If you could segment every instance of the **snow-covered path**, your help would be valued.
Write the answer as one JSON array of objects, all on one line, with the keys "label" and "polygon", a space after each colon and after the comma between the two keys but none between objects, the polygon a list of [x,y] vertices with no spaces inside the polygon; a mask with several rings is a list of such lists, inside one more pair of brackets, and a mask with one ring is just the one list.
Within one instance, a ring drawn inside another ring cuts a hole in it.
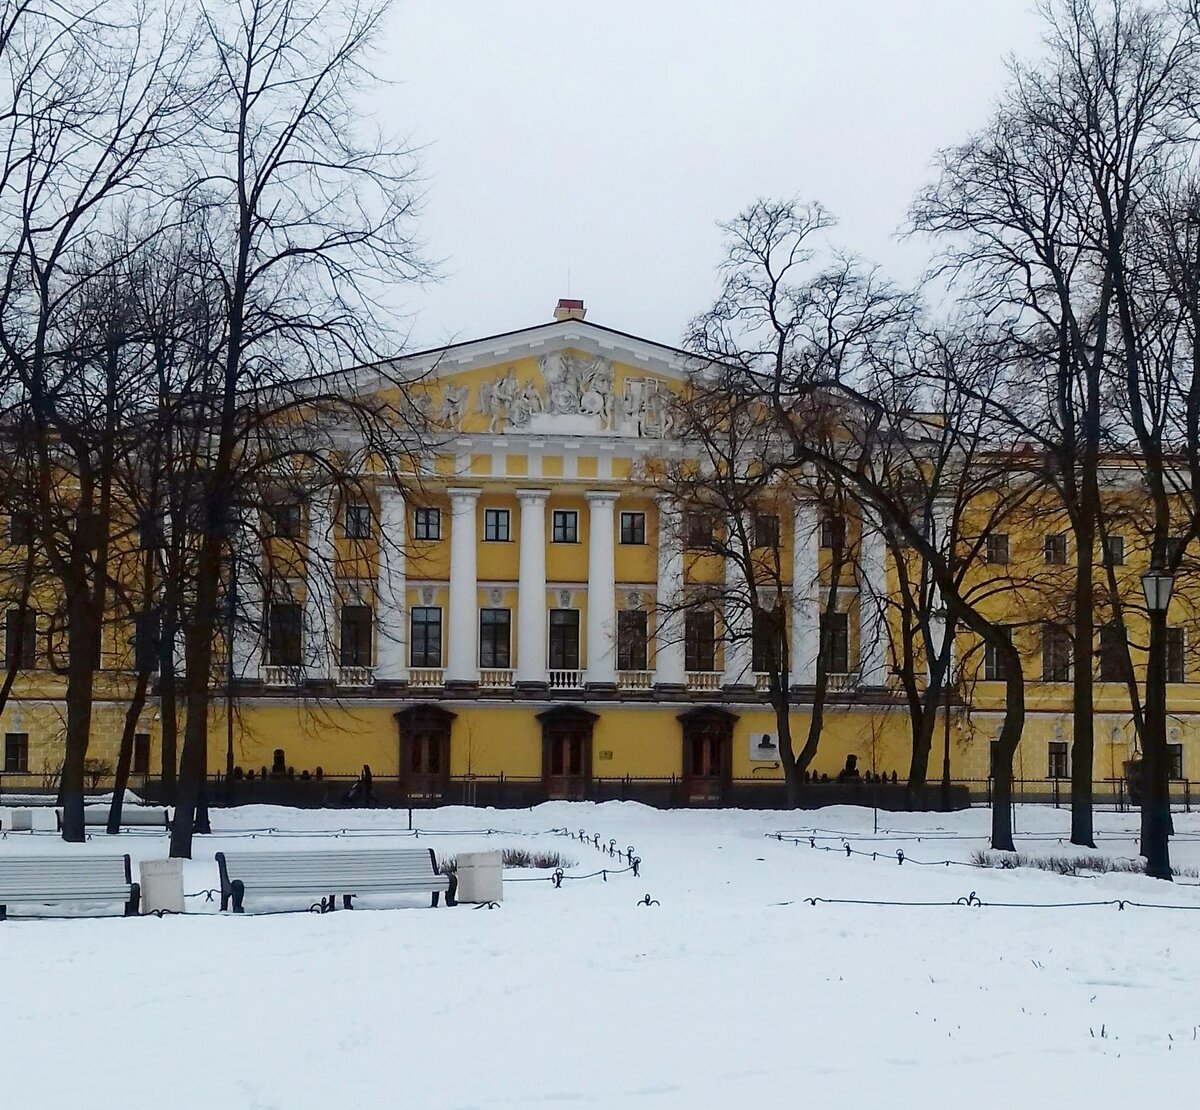
[{"label": "snow-covered path", "polygon": [[[716,1107],[729,1105],[859,1107],[882,1103],[906,1107],[1117,1106],[1154,1097],[1182,1106],[1200,1077],[1200,912],[1100,907],[1039,909],[807,904],[805,897],[950,902],[974,890],[983,901],[1060,902],[1116,898],[1200,906],[1200,887],[1161,884],[1134,874],[1071,879],[1045,873],[896,865],[897,846],[911,859],[966,859],[984,840],[930,839],[940,832],[983,837],[987,813],[880,815],[907,840],[871,840],[871,812],[845,808],[790,814],[725,811],[662,813],[631,804],[549,804],[530,811],[439,810],[415,816],[428,829],[508,829],[513,836],[436,835],[419,840],[444,854],[482,845],[553,848],[575,859],[577,874],[622,864],[567,836],[516,836],[563,826],[633,845],[643,860],[641,877],[507,884],[502,909],[428,909],[426,898],[381,911],[214,916],[203,897],[189,899],[189,916],[162,919],[12,920],[1,925],[0,1051],[5,1105],[202,1108],[631,1106]],[[242,844],[248,829],[402,828],[406,813],[249,810],[213,813],[218,835],[197,840],[198,859],[186,868],[189,892],[216,885],[212,852]],[[887,854],[879,860],[770,840],[763,833],[789,827],[849,834],[855,848]],[[1017,828],[1046,837],[1022,847],[1062,853],[1067,812],[1024,808]],[[51,837],[13,835],[0,842],[0,853],[114,850],[106,837],[69,847]],[[1200,817],[1180,815],[1173,850],[1177,864],[1200,865]],[[1135,815],[1099,817],[1109,854],[1132,856]],[[165,855],[165,837],[127,834],[118,847],[139,857]],[[301,847],[317,840],[292,836],[252,841],[256,847]],[[319,844],[380,844],[357,835]],[[661,905],[638,905],[647,892]]]}]

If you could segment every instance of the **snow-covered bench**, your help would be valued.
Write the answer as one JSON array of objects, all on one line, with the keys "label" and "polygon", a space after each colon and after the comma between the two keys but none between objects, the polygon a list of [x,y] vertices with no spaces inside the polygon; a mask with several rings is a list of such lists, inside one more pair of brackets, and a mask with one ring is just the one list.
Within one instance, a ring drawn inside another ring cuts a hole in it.
[{"label": "snow-covered bench", "polygon": [[[122,807],[121,827],[146,827],[169,828],[170,823],[169,812],[163,808],[126,805]],[[107,827],[110,809],[108,805],[93,805],[84,807],[84,827]],[[55,811],[58,830],[62,830],[63,810],[60,808]]]},{"label": "snow-covered bench", "polygon": [[139,883],[133,882],[129,856],[56,855],[50,856],[0,856],[0,921],[5,917],[10,904],[56,905],[124,902],[126,916],[137,914],[140,898]]},{"label": "snow-covered bench", "polygon": [[431,893],[434,907],[438,906],[440,893],[446,892],[446,905],[455,905],[456,877],[440,873],[433,849],[348,849],[286,852],[218,852],[215,857],[219,867],[221,887],[221,911],[228,909],[231,900],[234,913],[243,912],[244,895],[249,892],[257,896],[319,896],[322,909],[334,909],[336,895],[342,895],[344,908],[352,908],[353,896],[372,894]]}]

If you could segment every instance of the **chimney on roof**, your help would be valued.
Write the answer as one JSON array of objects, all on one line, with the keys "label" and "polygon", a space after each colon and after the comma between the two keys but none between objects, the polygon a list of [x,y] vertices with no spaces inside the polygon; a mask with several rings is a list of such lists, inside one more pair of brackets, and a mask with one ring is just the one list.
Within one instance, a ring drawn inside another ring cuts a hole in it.
[{"label": "chimney on roof", "polygon": [[576,320],[585,320],[586,312],[583,299],[576,299],[560,298],[553,313],[555,321]]}]

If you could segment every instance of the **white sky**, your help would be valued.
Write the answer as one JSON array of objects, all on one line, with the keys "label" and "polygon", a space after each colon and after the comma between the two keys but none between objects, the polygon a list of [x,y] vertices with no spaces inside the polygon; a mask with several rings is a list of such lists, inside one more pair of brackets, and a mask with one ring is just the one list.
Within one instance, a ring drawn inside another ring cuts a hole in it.
[{"label": "white sky", "polygon": [[679,342],[686,321],[711,301],[721,242],[715,221],[729,218],[757,196],[818,198],[841,219],[832,241],[883,264],[897,280],[913,280],[925,261],[925,245],[895,240],[912,195],[930,176],[932,155],[982,123],[1003,81],[1006,55],[1037,51],[1039,29],[1029,0],[457,0],[400,0],[380,57],[380,76],[394,83],[379,105],[383,125],[402,129],[423,145],[428,194],[420,226],[431,255],[443,260],[441,283],[410,298],[412,343],[424,347],[548,321],[557,298],[570,294],[585,299],[591,320],[667,343]]}]

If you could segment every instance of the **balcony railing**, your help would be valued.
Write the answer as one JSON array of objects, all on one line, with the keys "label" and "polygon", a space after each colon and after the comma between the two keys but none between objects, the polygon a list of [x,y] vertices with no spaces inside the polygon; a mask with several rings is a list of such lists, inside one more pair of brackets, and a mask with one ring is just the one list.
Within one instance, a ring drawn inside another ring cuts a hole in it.
[{"label": "balcony railing", "polygon": [[770,690],[771,676],[769,672],[754,672],[754,687],[757,692],[766,692]]},{"label": "balcony railing", "polygon": [[337,670],[336,685],[348,687],[371,687],[374,683],[374,675],[373,668],[368,666],[340,666]]},{"label": "balcony railing", "polygon": [[549,687],[553,690],[570,690],[581,689],[583,685],[583,672],[579,670],[550,670],[549,675]]},{"label": "balcony railing", "polygon": [[721,672],[713,671],[688,671],[687,676],[687,689],[692,691],[715,692],[720,689],[721,679]]},{"label": "balcony railing", "polygon": [[617,676],[619,689],[631,690],[650,690],[653,686],[653,672],[648,670],[628,670],[626,671],[619,671]]},{"label": "balcony railing", "polygon": [[274,687],[291,687],[303,684],[306,672],[304,666],[284,665],[264,665],[261,671],[263,685]]},{"label": "balcony railing", "polygon": [[439,688],[444,686],[444,668],[412,668],[409,674],[409,687],[424,688]]},{"label": "balcony railing", "polygon": [[854,689],[858,683],[858,674],[853,672],[845,673],[832,673],[827,674],[827,688],[829,692],[846,692]]},{"label": "balcony railing", "polygon": [[513,686],[514,674],[513,669],[482,669],[480,673],[480,687],[488,689],[508,689]]}]

